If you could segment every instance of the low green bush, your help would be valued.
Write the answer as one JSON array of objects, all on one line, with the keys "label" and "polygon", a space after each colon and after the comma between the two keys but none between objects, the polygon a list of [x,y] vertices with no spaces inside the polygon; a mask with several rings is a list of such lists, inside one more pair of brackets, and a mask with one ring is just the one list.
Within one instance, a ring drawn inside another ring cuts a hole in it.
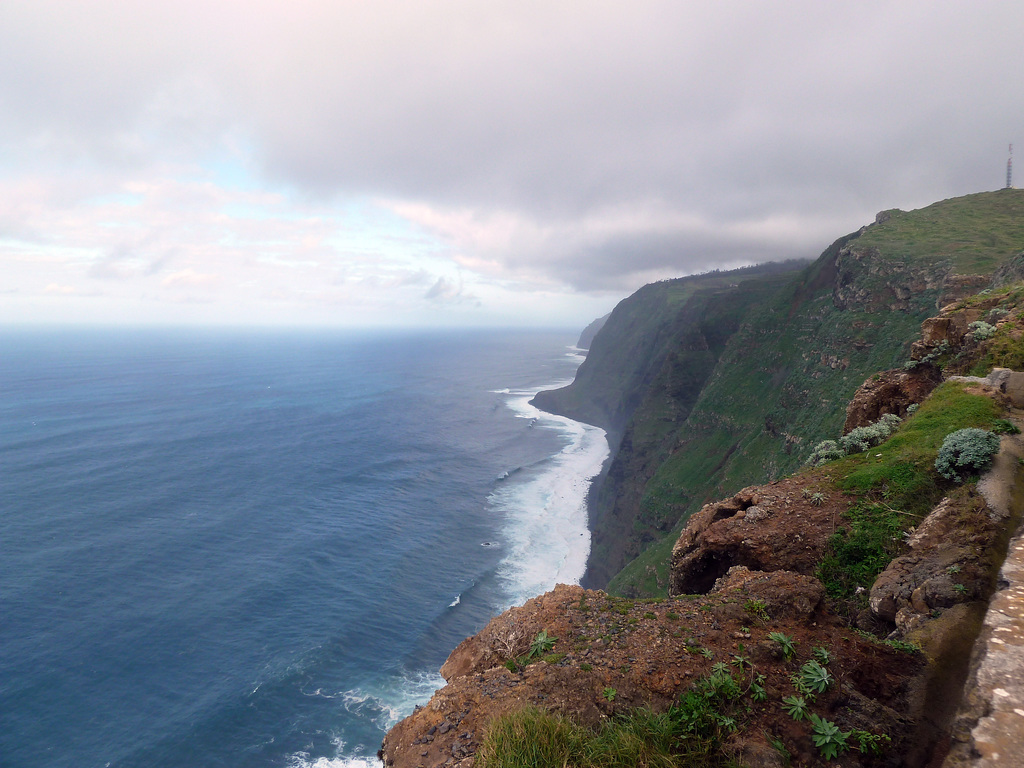
[{"label": "low green bush", "polygon": [[947,435],[942,444],[935,462],[935,469],[945,478],[958,482],[963,482],[962,474],[972,474],[988,467],[999,448],[1000,437],[992,432],[976,428],[964,428]]},{"label": "low green bush", "polygon": [[899,417],[893,414],[884,414],[880,419],[872,424],[855,428],[838,440],[827,440],[819,443],[805,463],[813,467],[818,467],[845,456],[863,452],[884,442],[897,428],[902,421]]}]

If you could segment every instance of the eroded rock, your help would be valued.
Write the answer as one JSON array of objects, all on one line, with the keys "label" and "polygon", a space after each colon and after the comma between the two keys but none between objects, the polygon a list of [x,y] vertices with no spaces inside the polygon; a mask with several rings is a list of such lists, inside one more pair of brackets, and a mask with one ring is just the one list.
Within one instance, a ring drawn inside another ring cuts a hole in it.
[{"label": "eroded rock", "polygon": [[671,594],[700,594],[708,592],[733,566],[744,566],[755,571],[790,571],[809,575],[820,561],[828,537],[833,532],[835,517],[847,508],[849,502],[837,495],[820,494],[817,503],[805,491],[814,486],[814,474],[780,481],[764,486],[747,488],[729,499],[706,505],[691,517],[674,546],[671,558],[669,590]]},{"label": "eroded rock", "polygon": [[878,373],[866,380],[857,390],[847,408],[843,435],[855,428],[875,423],[885,414],[893,414],[905,419],[909,405],[922,402],[942,380],[941,370],[934,365],[922,364],[909,370],[895,369]]}]

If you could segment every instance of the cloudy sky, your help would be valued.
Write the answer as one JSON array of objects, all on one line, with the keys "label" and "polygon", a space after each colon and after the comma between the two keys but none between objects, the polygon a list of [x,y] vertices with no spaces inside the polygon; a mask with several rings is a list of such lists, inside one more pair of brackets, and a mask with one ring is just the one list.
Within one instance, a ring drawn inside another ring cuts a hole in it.
[{"label": "cloudy sky", "polygon": [[36,322],[354,325],[582,325],[649,280],[779,258],[815,256],[837,237],[871,221],[878,209],[920,207],[936,200],[1004,186],[1008,143],[1024,140],[1024,2],[766,2],[454,0],[429,1],[257,0],[3,0],[0,4],[0,322]]}]

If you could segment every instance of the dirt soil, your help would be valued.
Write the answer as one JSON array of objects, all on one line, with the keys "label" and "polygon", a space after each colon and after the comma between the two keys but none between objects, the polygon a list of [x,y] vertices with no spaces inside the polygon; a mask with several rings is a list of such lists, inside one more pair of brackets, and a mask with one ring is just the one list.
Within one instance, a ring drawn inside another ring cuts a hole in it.
[{"label": "dirt soil", "polygon": [[[900,753],[912,728],[906,712],[913,708],[913,679],[924,663],[922,654],[899,650],[855,632],[827,612],[822,585],[813,578],[790,572],[757,573],[737,566],[708,595],[681,596],[662,601],[632,601],[566,584],[492,620],[483,631],[459,645],[441,670],[449,684],[388,734],[380,754],[386,765],[407,768],[448,765],[470,766],[490,718],[529,705],[572,716],[577,721],[594,727],[608,717],[642,706],[662,712],[721,661],[743,682],[763,674],[767,698],[742,717],[741,734],[730,747],[749,766],[784,766],[780,753],[768,744],[766,733],[782,739],[794,765],[825,765],[811,741],[808,722],[796,722],[783,711],[782,699],[797,693],[790,678],[819,646],[832,655],[828,668],[836,680],[827,693],[818,696],[811,710],[847,730],[856,728],[892,737],[884,754]],[[542,630],[558,638],[544,659],[507,669],[505,662],[527,652],[531,640]],[[783,631],[793,639],[797,655],[786,661],[779,643],[768,637],[772,631]],[[883,766],[887,761],[850,752],[837,765]]]}]

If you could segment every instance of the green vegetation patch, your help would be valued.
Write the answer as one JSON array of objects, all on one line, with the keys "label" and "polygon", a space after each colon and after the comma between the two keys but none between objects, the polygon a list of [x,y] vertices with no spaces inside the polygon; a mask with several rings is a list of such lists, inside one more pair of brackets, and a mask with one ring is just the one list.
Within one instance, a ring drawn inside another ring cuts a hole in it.
[{"label": "green vegetation patch", "polygon": [[[481,768],[563,768],[567,766],[593,766],[597,768],[632,768],[637,765],[658,768],[674,768],[681,765],[710,768],[731,764],[720,749],[726,738],[740,727],[740,719],[754,703],[764,700],[763,678],[752,673],[749,680],[733,675],[724,664],[719,664],[711,674],[699,681],[665,713],[657,714],[648,709],[636,709],[609,719],[597,730],[586,728],[565,717],[534,708],[526,708],[492,720],[477,756]],[[616,689],[606,688],[601,695],[609,704],[615,701]]]},{"label": "green vegetation patch", "polygon": [[860,591],[864,596],[880,572],[902,551],[905,532],[918,524],[940,499],[949,485],[936,472],[935,462],[946,436],[965,427],[993,427],[1001,410],[992,399],[972,391],[973,386],[947,381],[933,393],[888,441],[865,452],[827,465],[830,474],[842,491],[859,497],[844,516],[844,523],[829,540],[829,548],[818,569],[818,575],[832,599],[851,600]]},{"label": "green vegetation patch", "polygon": [[915,211],[890,211],[888,220],[868,228],[857,241],[859,246],[878,248],[885,256],[915,260],[950,259],[959,271],[966,273],[989,273],[1024,243],[1024,190],[999,190],[946,200]]},{"label": "green vegetation patch", "polygon": [[942,493],[934,467],[934,463],[944,440],[951,432],[967,427],[991,428],[1000,415],[1000,407],[990,398],[974,392],[974,387],[957,382],[946,382],[935,390],[889,440],[875,448],[830,465],[831,475],[839,477],[838,484],[845,491],[859,495],[871,494],[906,512],[922,514],[930,510]]}]

